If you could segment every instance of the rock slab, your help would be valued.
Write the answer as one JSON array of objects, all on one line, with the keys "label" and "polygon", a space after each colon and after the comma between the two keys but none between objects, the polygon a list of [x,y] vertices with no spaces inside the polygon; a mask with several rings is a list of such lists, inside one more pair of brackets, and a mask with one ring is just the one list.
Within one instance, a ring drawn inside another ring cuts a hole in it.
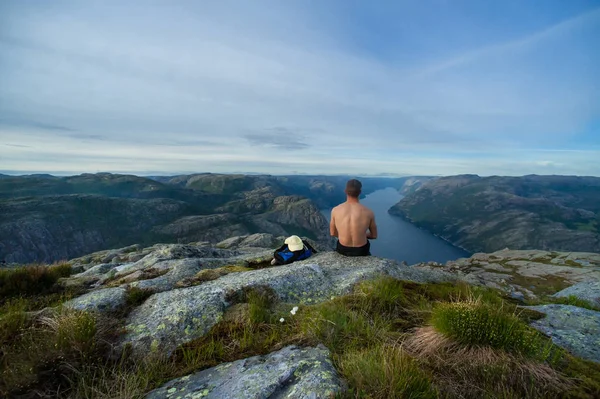
[{"label": "rock slab", "polygon": [[555,294],[554,297],[567,297],[574,296],[582,300],[588,301],[591,304],[595,306],[600,307],[600,282],[592,282],[584,282],[576,284],[561,291]]},{"label": "rock slab", "polygon": [[301,348],[292,345],[264,356],[257,356],[219,365],[169,382],[148,394],[146,399],[179,399],[196,398],[215,399],[286,398],[309,399],[331,398],[343,389],[343,384],[330,359],[329,352],[324,346]]},{"label": "rock slab", "polygon": [[333,252],[317,254],[305,261],[297,262],[287,265],[225,275],[216,280],[206,282],[196,286],[157,293],[149,298],[129,315],[126,326],[127,332],[122,341],[123,344],[131,343],[135,353],[142,354],[149,348],[170,352],[180,345],[202,336],[220,321],[226,309],[234,303],[234,298],[246,289],[254,287],[266,287],[274,292],[281,301],[296,304],[313,304],[327,300],[334,296],[347,294],[357,282],[375,278],[380,275],[388,275],[396,278],[418,282],[453,281],[452,275],[438,271],[424,271],[401,265],[397,262],[375,257],[365,257],[347,258]]},{"label": "rock slab", "polygon": [[549,336],[555,344],[566,349],[578,357],[600,363],[600,312],[581,308],[569,305],[550,304],[550,305],[533,306],[528,308],[544,313],[547,316],[530,324],[536,329]]}]

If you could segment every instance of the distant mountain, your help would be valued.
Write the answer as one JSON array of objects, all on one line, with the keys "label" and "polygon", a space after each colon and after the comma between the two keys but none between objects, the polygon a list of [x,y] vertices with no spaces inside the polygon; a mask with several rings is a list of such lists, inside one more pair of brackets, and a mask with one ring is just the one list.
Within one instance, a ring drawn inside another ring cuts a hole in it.
[{"label": "distant mountain", "polygon": [[[138,243],[144,244],[207,241],[215,243],[231,236],[263,232],[278,235],[300,234],[325,243],[329,240],[327,223],[319,209],[332,207],[346,199],[343,192],[348,176],[288,176],[201,174],[147,178],[131,175],[100,173],[65,177],[46,175],[7,176],[0,179],[0,260],[21,263],[36,261],[48,262],[76,257],[86,253]],[[407,187],[418,183],[408,178],[363,178],[364,194],[386,187],[402,188],[410,181]]]},{"label": "distant mountain", "polygon": [[[355,176],[298,175],[281,176],[259,175],[229,175],[204,173],[202,174],[184,175],[167,177],[163,176],[152,178],[159,182],[206,193],[230,194],[237,191],[251,190],[269,187],[285,195],[300,195],[310,199],[321,208],[330,208],[344,201],[345,197],[344,190],[347,180]],[[398,178],[376,177],[368,177],[360,178],[363,185],[363,196],[377,190],[389,187],[395,188],[405,193],[415,189],[433,177],[422,176],[424,177],[404,177]]]},{"label": "distant mountain", "polygon": [[463,248],[473,252],[492,252],[507,247],[511,249],[538,249],[543,250],[600,252],[600,178],[592,177],[562,176],[480,177],[473,174],[440,178],[429,181],[405,197],[391,209],[390,213],[401,216]]}]

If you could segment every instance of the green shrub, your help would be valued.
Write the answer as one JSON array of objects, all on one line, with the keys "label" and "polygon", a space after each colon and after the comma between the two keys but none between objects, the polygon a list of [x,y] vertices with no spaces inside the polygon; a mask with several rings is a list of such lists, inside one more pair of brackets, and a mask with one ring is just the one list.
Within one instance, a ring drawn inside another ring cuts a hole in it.
[{"label": "green shrub", "polygon": [[431,322],[435,329],[445,335],[463,344],[471,346],[488,346],[492,348],[504,350],[508,352],[518,353],[526,356],[547,358],[550,354],[548,352],[549,347],[541,338],[538,332],[529,327],[513,313],[509,313],[503,308],[490,305],[475,300],[462,302],[440,303],[433,310]]},{"label": "green shrub", "polygon": [[396,346],[384,345],[379,345],[367,350],[351,350],[336,358],[336,364],[342,375],[352,388],[345,396],[350,397],[363,397],[376,399],[390,398],[422,399],[431,398],[437,398],[438,394],[427,374],[421,370],[417,363],[400,348]]},{"label": "green shrub", "polygon": [[0,300],[22,296],[43,295],[57,290],[56,283],[60,277],[67,277],[71,275],[72,271],[71,265],[67,263],[61,263],[49,266],[43,265],[35,265],[25,266],[9,269],[0,269]]}]

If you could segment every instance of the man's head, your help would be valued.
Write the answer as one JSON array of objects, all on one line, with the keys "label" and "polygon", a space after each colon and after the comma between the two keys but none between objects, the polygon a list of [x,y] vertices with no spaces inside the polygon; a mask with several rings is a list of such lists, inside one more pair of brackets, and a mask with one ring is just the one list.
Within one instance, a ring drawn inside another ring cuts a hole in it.
[{"label": "man's head", "polygon": [[359,197],[361,193],[362,185],[360,181],[355,179],[352,179],[348,181],[346,185],[345,192],[348,196],[353,198],[357,198]]}]

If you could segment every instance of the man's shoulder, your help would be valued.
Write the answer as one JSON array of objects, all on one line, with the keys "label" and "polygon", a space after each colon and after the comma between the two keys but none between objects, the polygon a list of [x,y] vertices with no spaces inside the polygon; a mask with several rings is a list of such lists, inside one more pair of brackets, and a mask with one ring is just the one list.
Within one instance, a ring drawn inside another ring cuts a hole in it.
[{"label": "man's shoulder", "polygon": [[369,215],[372,216],[374,216],[374,212],[368,207],[362,204],[361,205],[362,207],[364,212]]},{"label": "man's shoulder", "polygon": [[347,203],[342,203],[332,208],[332,212],[334,211],[338,211],[342,209],[346,208]]}]

